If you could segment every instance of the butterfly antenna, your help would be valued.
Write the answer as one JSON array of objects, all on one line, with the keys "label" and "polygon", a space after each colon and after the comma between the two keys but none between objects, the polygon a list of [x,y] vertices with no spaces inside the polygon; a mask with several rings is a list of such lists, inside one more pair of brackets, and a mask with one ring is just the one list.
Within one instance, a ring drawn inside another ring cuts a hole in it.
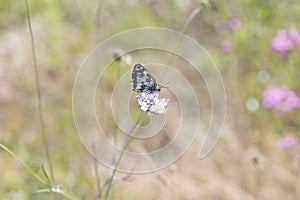
[{"label": "butterfly antenna", "polygon": [[171,82],[170,81],[168,82],[167,83],[163,85],[159,85],[160,88],[169,88],[169,86]]}]

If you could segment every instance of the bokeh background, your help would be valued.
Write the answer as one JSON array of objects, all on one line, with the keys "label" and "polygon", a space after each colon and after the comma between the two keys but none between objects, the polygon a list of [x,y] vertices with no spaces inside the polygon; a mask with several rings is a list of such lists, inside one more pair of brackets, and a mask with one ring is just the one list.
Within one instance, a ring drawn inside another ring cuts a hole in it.
[{"label": "bokeh background", "polygon": [[[295,0],[280,1],[276,0],[229,1],[215,0],[168,0],[164,1],[148,0],[141,1],[133,0],[116,1],[92,0],[83,1],[75,0],[48,0],[38,1],[30,0],[30,7],[33,33],[36,46],[36,53],[41,89],[46,134],[55,175],[55,183],[70,190],[82,199],[99,199],[99,189],[105,186],[105,182],[109,174],[109,169],[101,165],[97,164],[98,176],[95,172],[95,162],[82,145],[77,135],[72,114],[72,90],[77,71],[84,58],[98,43],[115,34],[129,29],[150,26],[168,28],[182,32],[193,38],[205,47],[217,65],[223,78],[227,95],[227,117],[222,136],[211,154],[203,160],[199,160],[197,156],[207,123],[203,121],[197,138],[189,150],[173,165],[156,173],[140,175],[129,175],[117,173],[112,193],[112,199],[220,199],[224,200],[241,199],[292,199],[300,199],[300,170],[299,121],[300,93],[299,76],[300,36],[298,32],[300,17],[300,3]],[[48,167],[40,127],[31,44],[26,15],[25,1],[16,1],[2,0],[0,4],[0,141],[11,150],[37,173],[43,177],[42,166]],[[64,199],[64,196],[46,193],[38,194],[37,190],[44,187],[30,175],[19,162],[4,150],[0,148],[0,199]],[[118,59],[113,64],[121,67],[116,70],[107,70],[103,95],[110,94],[120,74],[129,70],[130,60],[136,61],[135,55],[128,55],[132,58]],[[101,116],[108,121],[102,124],[110,135],[117,137],[115,126],[110,114]],[[198,96],[204,95],[200,106],[209,120],[210,102],[204,87]],[[165,132],[172,135],[173,127],[168,127]],[[155,145],[163,145],[165,141],[158,141]],[[119,53],[112,51],[112,57]],[[176,117],[170,119],[176,124]],[[107,112],[100,107],[99,112]],[[133,118],[137,117],[133,111]]]}]

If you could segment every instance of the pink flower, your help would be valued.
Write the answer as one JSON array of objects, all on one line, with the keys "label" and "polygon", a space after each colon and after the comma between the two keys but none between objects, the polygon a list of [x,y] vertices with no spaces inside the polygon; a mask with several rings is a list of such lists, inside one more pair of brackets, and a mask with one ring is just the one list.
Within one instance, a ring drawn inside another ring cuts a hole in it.
[{"label": "pink flower", "polygon": [[238,18],[234,18],[230,20],[229,25],[230,29],[233,30],[238,30],[236,29],[240,28],[241,24],[241,22]]},{"label": "pink flower", "polygon": [[298,48],[299,51],[300,49],[300,34],[298,30],[296,29],[290,29],[288,33],[289,35],[289,37],[294,43]]},{"label": "pink flower", "polygon": [[232,42],[233,41],[228,40],[224,40],[226,41],[223,41],[221,45],[221,49],[225,52],[229,52],[233,50],[234,46]]},{"label": "pink flower", "polygon": [[295,145],[296,143],[296,138],[292,136],[287,136],[287,137],[279,139],[277,142],[277,148],[281,150],[284,149],[289,148]]},{"label": "pink flower", "polygon": [[289,37],[289,35],[287,30],[279,30],[276,35],[273,39],[271,45],[272,50],[276,51],[277,52],[286,52],[292,49],[294,45],[293,46],[293,42]]},{"label": "pink flower", "polygon": [[279,31],[278,31],[275,36],[272,40],[271,45],[272,50],[278,53],[283,59],[287,59],[289,55],[289,51],[293,49],[295,44],[297,46],[300,51],[300,35],[298,31],[299,30],[294,29],[286,30],[288,29],[283,29]]},{"label": "pink flower", "polygon": [[288,36],[291,41],[296,42],[298,39],[299,41],[300,35],[297,29],[291,29],[289,30],[288,31]]},{"label": "pink flower", "polygon": [[265,89],[263,93],[263,106],[268,109],[273,108],[284,112],[288,112],[292,110],[293,108],[300,107],[300,98],[292,91],[286,86],[282,86],[280,87],[274,87]]}]

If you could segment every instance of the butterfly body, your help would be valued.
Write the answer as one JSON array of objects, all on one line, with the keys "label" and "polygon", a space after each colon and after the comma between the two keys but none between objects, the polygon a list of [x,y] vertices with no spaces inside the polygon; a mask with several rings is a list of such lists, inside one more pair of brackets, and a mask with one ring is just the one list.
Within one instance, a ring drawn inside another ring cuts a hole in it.
[{"label": "butterfly body", "polygon": [[152,93],[156,91],[160,91],[160,89],[157,84],[156,81],[148,70],[140,64],[136,64],[133,68],[132,73],[133,91],[140,93],[144,92],[148,93]]}]

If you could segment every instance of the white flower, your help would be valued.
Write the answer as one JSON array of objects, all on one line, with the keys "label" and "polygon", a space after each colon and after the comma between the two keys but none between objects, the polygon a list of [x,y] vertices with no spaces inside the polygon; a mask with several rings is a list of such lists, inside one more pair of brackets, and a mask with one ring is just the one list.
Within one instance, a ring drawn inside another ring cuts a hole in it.
[{"label": "white flower", "polygon": [[153,104],[150,108],[150,112],[156,113],[158,114],[162,114],[166,112],[166,110],[165,106],[167,106],[169,101],[169,99],[164,98],[162,99],[157,99],[157,100],[154,105]]},{"label": "white flower", "polygon": [[141,106],[141,110],[145,111],[149,111],[158,114],[162,114],[166,112],[166,110],[165,106],[167,106],[169,101],[169,99],[163,98],[164,99],[159,99],[158,96],[160,96],[156,93],[149,93],[143,92],[140,96],[136,96],[138,100],[138,104]]}]

